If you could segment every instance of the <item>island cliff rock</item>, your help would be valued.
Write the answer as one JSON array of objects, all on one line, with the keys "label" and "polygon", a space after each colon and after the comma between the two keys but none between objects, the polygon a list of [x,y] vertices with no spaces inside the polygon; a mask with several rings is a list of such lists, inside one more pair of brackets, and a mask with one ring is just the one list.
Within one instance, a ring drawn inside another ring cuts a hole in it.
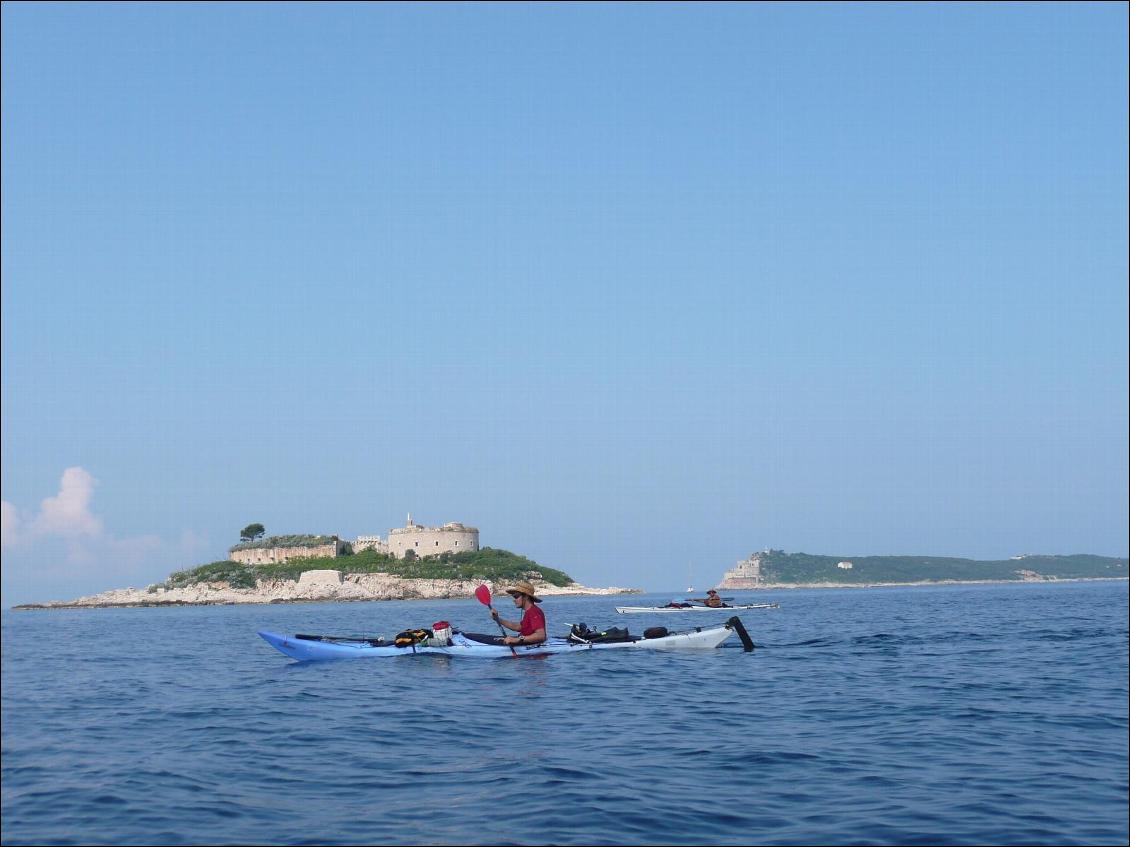
[{"label": "island cliff rock", "polygon": [[[116,589],[67,601],[52,601],[40,604],[25,604],[14,608],[37,609],[198,605],[260,604],[304,602],[369,601],[415,599],[470,599],[479,585],[486,584],[494,594],[502,594],[507,586],[479,580],[411,579],[382,573],[344,574],[339,570],[304,571],[298,580],[260,580],[254,588],[233,588],[226,582],[202,583],[180,588]],[[564,587],[533,580],[539,595],[601,595],[640,593],[639,589],[614,587],[594,588],[574,583]]]}]

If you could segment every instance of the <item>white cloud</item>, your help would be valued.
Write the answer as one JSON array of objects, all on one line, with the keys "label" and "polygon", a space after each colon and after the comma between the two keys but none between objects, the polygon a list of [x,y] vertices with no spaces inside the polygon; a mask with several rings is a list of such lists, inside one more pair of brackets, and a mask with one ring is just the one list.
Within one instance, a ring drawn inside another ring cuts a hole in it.
[{"label": "white cloud", "polygon": [[21,521],[14,506],[7,501],[0,501],[0,546],[7,547],[13,546],[19,542],[21,533]]},{"label": "white cloud", "polygon": [[75,466],[64,470],[57,494],[44,499],[34,513],[23,512],[10,502],[1,500],[2,540],[5,551],[2,564],[3,602],[39,602],[54,595],[54,599],[69,599],[82,594],[159,581],[207,546],[206,540],[187,531],[178,539],[168,542],[156,535],[118,537],[105,529],[103,521],[93,510],[93,498],[97,480],[84,468]]},{"label": "white cloud", "polygon": [[84,543],[105,538],[102,521],[90,509],[97,480],[85,469],[76,466],[67,469],[63,472],[58,493],[41,501],[39,512],[30,516],[23,514],[9,501],[0,501],[1,532],[0,541],[4,547],[13,547],[27,543],[59,538],[73,543]]},{"label": "white cloud", "polygon": [[96,480],[91,474],[81,467],[72,467],[65,470],[61,480],[59,493],[42,501],[39,513],[30,524],[31,532],[35,535],[57,535],[65,538],[98,537],[102,535],[102,522],[90,512],[90,507]]}]

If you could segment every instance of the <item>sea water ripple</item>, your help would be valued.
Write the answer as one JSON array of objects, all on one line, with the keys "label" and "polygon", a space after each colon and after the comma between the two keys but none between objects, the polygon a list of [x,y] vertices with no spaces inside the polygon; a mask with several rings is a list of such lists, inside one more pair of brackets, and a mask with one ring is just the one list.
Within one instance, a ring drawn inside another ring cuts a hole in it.
[{"label": "sea water ripple", "polygon": [[[793,590],[747,596],[779,602],[781,608],[742,614],[758,648],[751,654],[732,647],[700,654],[618,651],[515,661],[454,660],[443,657],[311,663],[292,663],[256,637],[256,629],[377,635],[446,618],[462,629],[490,631],[484,609],[472,600],[3,613],[2,844],[1127,844],[1127,582]],[[692,627],[703,621],[614,615],[615,597],[548,598],[551,631],[582,620],[592,625]]]}]

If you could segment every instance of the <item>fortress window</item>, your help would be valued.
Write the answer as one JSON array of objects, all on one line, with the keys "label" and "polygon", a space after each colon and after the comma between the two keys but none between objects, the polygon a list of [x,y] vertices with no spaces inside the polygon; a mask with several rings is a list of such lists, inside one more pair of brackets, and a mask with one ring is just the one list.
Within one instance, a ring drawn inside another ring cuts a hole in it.
[{"label": "fortress window", "polygon": [[435,544],[435,546],[439,547],[439,541],[436,541]]}]

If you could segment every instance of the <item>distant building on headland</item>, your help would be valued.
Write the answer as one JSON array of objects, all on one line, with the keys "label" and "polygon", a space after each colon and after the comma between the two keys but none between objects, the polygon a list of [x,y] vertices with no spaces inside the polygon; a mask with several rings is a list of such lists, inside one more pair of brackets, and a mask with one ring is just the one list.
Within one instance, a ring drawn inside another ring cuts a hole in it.
[{"label": "distant building on headland", "polygon": [[280,564],[299,558],[335,558],[345,554],[370,550],[404,559],[410,549],[417,557],[424,558],[447,553],[454,553],[479,550],[479,529],[456,522],[449,522],[437,527],[417,525],[409,513],[405,527],[390,529],[387,540],[378,535],[361,535],[353,542],[342,541],[335,535],[298,535],[274,536],[258,540],[242,542],[228,549],[231,560],[247,565]]},{"label": "distant building on headland", "polygon": [[[726,571],[721,582],[716,587],[720,590],[739,590],[760,588],[762,584],[761,559],[762,553],[753,553],[747,559],[739,561],[734,568]],[[763,551],[767,553],[772,551]]]}]

